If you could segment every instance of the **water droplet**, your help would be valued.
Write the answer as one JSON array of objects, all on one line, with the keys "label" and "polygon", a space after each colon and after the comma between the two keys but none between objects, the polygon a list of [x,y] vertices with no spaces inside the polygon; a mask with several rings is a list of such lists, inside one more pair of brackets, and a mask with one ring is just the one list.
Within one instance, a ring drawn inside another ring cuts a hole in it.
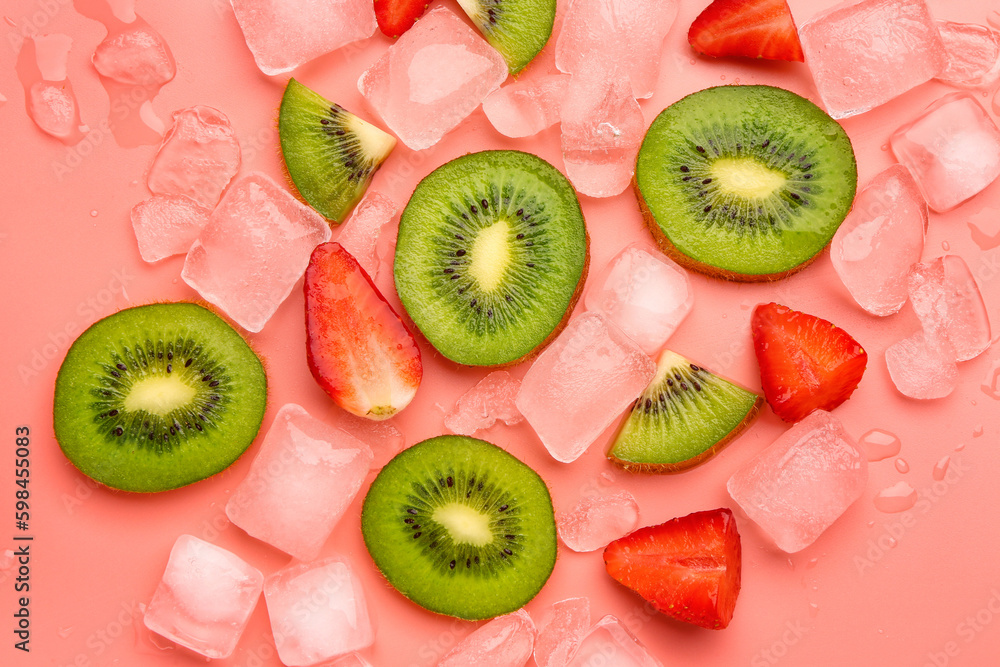
[{"label": "water droplet", "polygon": [[739,77],[735,77],[737,78],[734,78],[734,84],[740,84],[741,80]]},{"label": "water droplet", "polygon": [[902,458],[897,458],[895,461],[895,467],[897,471],[904,474],[909,472],[910,468],[908,463]]},{"label": "water droplet", "polygon": [[942,241],[941,245],[943,250],[946,251],[950,250],[950,244],[946,241]]},{"label": "water droplet", "polygon": [[872,429],[866,433],[861,437],[859,442],[864,446],[867,453],[868,461],[879,461],[897,455],[901,448],[901,442],[895,434],[879,429]]},{"label": "water droplet", "polygon": [[983,435],[984,429],[982,424],[977,424],[974,428],[972,432],[972,437],[977,438]]},{"label": "water droplet", "polygon": [[867,526],[870,528],[874,527],[875,523],[875,521],[873,520],[871,520],[867,522]]},{"label": "water droplet", "polygon": [[889,150],[889,144],[884,144],[880,146],[880,149],[884,152]]},{"label": "water droplet", "polygon": [[92,217],[96,217],[98,216],[98,212],[96,209],[90,211],[90,216]]},{"label": "water droplet", "polygon": [[726,76],[724,75],[720,75],[720,80],[724,81],[726,80]]},{"label": "water droplet", "polygon": [[817,558],[812,558],[807,562],[806,567],[807,569],[811,569],[815,567],[818,563],[819,559]]},{"label": "water droplet", "polygon": [[950,456],[946,455],[939,460],[935,465],[932,472],[932,476],[935,481],[939,481],[943,480],[947,472],[948,467],[950,463]]},{"label": "water droplet", "polygon": [[696,64],[696,60],[694,59],[692,59],[689,61],[691,65],[695,65]]},{"label": "water droplet", "polygon": [[964,444],[966,443],[959,443],[954,449],[954,451],[959,452],[964,450],[966,445]]},{"label": "water droplet", "polygon": [[905,481],[901,481],[880,491],[874,498],[874,504],[877,509],[886,513],[895,513],[904,511],[913,507],[917,499],[916,491]]},{"label": "water droplet", "polygon": [[61,627],[57,630],[59,637],[64,639],[68,637],[73,631],[73,627],[69,626]]},{"label": "water droplet", "polygon": [[1000,359],[996,359],[992,364],[988,370],[981,384],[981,390],[993,399],[1000,400]]},{"label": "water droplet", "polygon": [[16,27],[16,24],[13,19],[5,15],[4,18],[5,22],[12,27]]},{"label": "water droplet", "polygon": [[810,602],[809,605],[809,613],[810,617],[814,618],[818,615],[819,607],[818,603]]}]

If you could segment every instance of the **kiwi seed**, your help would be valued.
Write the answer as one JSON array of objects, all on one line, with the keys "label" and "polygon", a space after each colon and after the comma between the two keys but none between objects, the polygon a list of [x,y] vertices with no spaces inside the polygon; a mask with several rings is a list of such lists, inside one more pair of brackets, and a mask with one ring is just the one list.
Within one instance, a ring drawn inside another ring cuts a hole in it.
[{"label": "kiwi seed", "polygon": [[552,32],[556,9],[556,0],[459,0],[459,4],[485,38],[504,58],[511,74],[517,74],[534,59],[548,41]]}]

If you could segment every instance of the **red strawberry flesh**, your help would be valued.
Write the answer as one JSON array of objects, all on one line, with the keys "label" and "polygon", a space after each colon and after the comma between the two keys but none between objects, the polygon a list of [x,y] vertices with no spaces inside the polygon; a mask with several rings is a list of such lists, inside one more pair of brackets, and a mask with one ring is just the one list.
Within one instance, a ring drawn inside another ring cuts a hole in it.
[{"label": "red strawberry flesh", "polygon": [[741,584],[741,542],[732,512],[727,508],[698,512],[657,525],[640,529],[609,544],[604,551],[605,567],[611,576],[649,601],[657,610],[678,620],[711,629],[722,629],[728,626],[732,618]]},{"label": "red strawberry flesh", "polygon": [[385,419],[394,415],[411,401],[422,378],[422,362],[414,338],[354,258],[335,241],[319,245],[312,254],[305,276],[306,327],[308,364],[316,380],[338,405],[356,415],[376,420]]},{"label": "red strawberry flesh", "polygon": [[701,54],[715,57],[735,56],[803,62],[804,57],[792,15],[786,0],[715,0],[697,17],[690,27],[688,37],[690,45]]},{"label": "red strawberry flesh", "polygon": [[425,11],[428,4],[425,0],[374,0],[374,6],[377,22],[380,29],[385,35],[395,38],[410,29],[416,21]]}]

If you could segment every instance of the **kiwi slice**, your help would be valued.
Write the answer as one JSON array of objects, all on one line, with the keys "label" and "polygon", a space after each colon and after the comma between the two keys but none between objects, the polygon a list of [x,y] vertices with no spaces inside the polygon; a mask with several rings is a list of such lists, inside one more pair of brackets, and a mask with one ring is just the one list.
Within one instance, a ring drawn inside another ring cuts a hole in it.
[{"label": "kiwi slice", "polygon": [[361,522],[364,542],[378,569],[397,590],[422,607],[438,613],[473,620],[490,618],[517,610],[534,597],[548,579],[554,567],[557,549],[556,532],[551,496],[544,482],[530,467],[492,443],[465,436],[442,436],[428,439],[401,452],[383,468],[373,482],[363,503]]},{"label": "kiwi slice", "polygon": [[261,361],[240,335],[229,324],[204,307],[191,303],[161,303],[125,309],[94,323],[71,345],[57,375],[54,400],[54,426],[56,438],[64,454],[80,471],[102,484],[125,491],[150,492],[176,488],[198,481],[225,469],[247,449],[260,429],[266,405],[266,377]]},{"label": "kiwi slice", "polygon": [[397,144],[394,137],[333,103],[292,78],[287,84],[280,107],[278,123],[281,149],[288,176],[303,199],[327,219],[336,223],[342,222],[364,194],[375,172]]},{"label": "kiwi slice", "polygon": [[754,420],[763,402],[762,397],[713,373],[670,350],[664,350],[658,359],[656,375],[624,420],[608,453],[608,458],[622,467],[632,471],[666,473],[685,470],[711,458],[740,433]]},{"label": "kiwi slice", "polygon": [[555,17],[556,0],[458,0],[462,8],[485,38],[504,58],[511,74],[517,74],[541,51],[551,36]]},{"label": "kiwi slice", "polygon": [[773,280],[801,269],[826,246],[852,206],[857,183],[856,163],[851,142],[841,126],[813,103],[789,91],[768,86],[733,86],[711,88],[689,95],[665,109],[651,124],[637,156],[635,186],[645,221],[664,252],[687,268],[729,279],[747,281]]},{"label": "kiwi slice", "polygon": [[419,183],[401,216],[394,265],[395,283],[402,305],[429,342],[444,356],[461,364],[485,366],[508,365],[526,358],[559,333],[576,302],[589,266],[589,242],[580,205],[572,186],[560,172],[540,158],[523,152],[506,150],[471,153],[440,166]]}]

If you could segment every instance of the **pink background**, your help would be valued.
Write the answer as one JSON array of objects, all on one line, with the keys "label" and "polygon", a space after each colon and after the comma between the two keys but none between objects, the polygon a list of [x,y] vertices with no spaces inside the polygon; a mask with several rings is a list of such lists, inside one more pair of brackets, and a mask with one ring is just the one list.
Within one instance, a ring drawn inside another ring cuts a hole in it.
[{"label": "pink background", "polygon": [[[204,659],[150,637],[141,624],[140,606],[149,602],[176,536],[187,532],[234,551],[268,575],[290,559],[229,525],[223,511],[226,499],[248,470],[250,455],[213,479],[173,492],[142,497],[98,488],[66,462],[52,437],[51,414],[53,379],[70,341],[93,321],[125,306],[198,296],[180,280],[181,256],[150,265],[140,259],[129,220],[130,207],[149,196],[144,175],[157,146],[122,148],[101,127],[110,103],[89,58],[105,33],[102,25],[75,12],[70,0],[4,0],[0,54],[0,131],[4,151],[0,164],[0,282],[4,287],[3,411],[0,432],[0,550],[14,547],[14,427],[31,428],[31,654],[13,651],[13,573],[0,572],[0,664],[194,666]],[[860,389],[836,413],[856,438],[875,427],[898,434],[910,472],[899,473],[892,459],[873,463],[867,493],[811,547],[791,557],[776,550],[752,523],[738,515],[744,550],[743,588],[731,626],[721,633],[696,629],[644,611],[641,600],[606,576],[600,552],[576,554],[561,546],[553,577],[527,609],[533,614],[568,596],[589,596],[594,620],[615,613],[666,665],[988,665],[1000,657],[1000,538],[994,522],[998,497],[1000,405],[980,388],[1000,352],[993,349],[959,367],[960,387],[946,399],[922,403],[900,397],[889,380],[882,351],[918,327],[910,307],[884,320],[866,315],[851,300],[824,255],[799,275],[772,285],[729,284],[692,275],[696,306],[670,341],[671,348],[747,385],[760,387],[747,324],[753,305],[771,299],[831,320],[855,336],[871,355]],[[243,148],[243,168],[282,176],[274,118],[285,78],[267,78],[257,70],[226,0],[138,1],[137,12],[165,37],[179,69],[152,104],[166,122],[174,110],[202,103],[229,115]],[[618,471],[603,458],[607,432],[573,465],[552,461],[528,426],[498,426],[480,434],[526,460],[549,482],[557,511],[570,509],[584,494],[627,488],[639,501],[643,526],[698,510],[732,504],[723,486],[734,470],[782,433],[783,425],[767,408],[748,432],[707,465],[674,477],[641,476]],[[476,625],[424,612],[379,580],[358,531],[359,496],[323,550],[347,554],[362,575],[376,625],[376,643],[363,654],[376,665],[430,665]],[[705,1],[685,0],[665,45],[658,91],[641,105],[647,125],[666,105],[697,89],[727,83],[771,83],[819,99],[803,64],[697,59],[686,45],[686,30]],[[28,119],[14,65],[21,31],[72,35],[69,74],[90,132],[73,147],[42,134]],[[465,151],[514,147],[536,153],[561,168],[558,127],[516,142],[498,135],[480,110],[428,151],[414,153],[400,143],[373,183],[402,207],[418,178]],[[312,379],[305,364],[302,290],[296,289],[260,334],[248,336],[267,361],[272,391],[265,429],[281,404],[296,401],[320,419],[337,410]],[[993,315],[1000,300],[1000,248],[982,249],[971,237],[969,222],[994,226],[1000,211],[1000,181],[949,214],[931,214],[924,260],[949,252],[963,256],[975,274]],[[442,414],[486,372],[444,362],[421,339],[426,377],[412,405],[394,421],[411,444],[443,432]],[[933,81],[878,109],[843,122],[855,145],[862,185],[894,161],[886,145],[891,132],[952,88]],[[391,43],[380,34],[297,69],[295,76],[344,106],[380,124],[357,92],[356,79]],[[634,239],[648,241],[631,190],[610,199],[581,198],[592,238],[592,272]],[[261,600],[229,665],[277,665],[265,607]],[[905,479],[923,498],[908,514],[881,514],[871,502],[877,491]],[[936,17],[985,24],[988,8],[981,0],[928,0]],[[830,2],[792,2],[799,23]],[[951,455],[950,475],[935,484],[931,468],[945,455]],[[552,43],[535,67],[552,69]]]}]

